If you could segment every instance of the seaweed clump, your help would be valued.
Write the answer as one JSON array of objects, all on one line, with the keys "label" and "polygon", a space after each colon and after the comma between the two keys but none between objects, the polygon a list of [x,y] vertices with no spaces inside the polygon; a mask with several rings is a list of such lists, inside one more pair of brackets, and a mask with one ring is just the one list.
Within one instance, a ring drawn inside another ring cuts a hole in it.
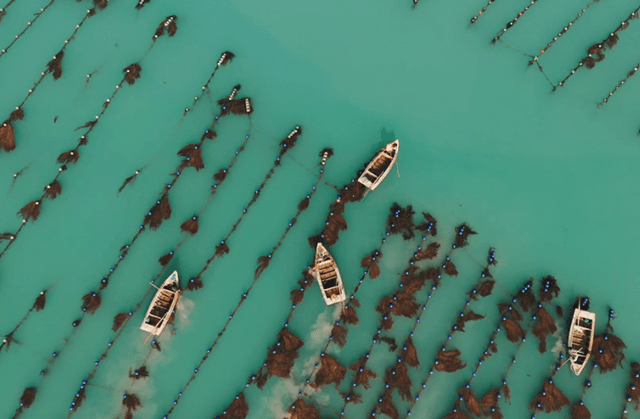
[{"label": "seaweed clump", "polygon": [[313,386],[315,389],[331,383],[335,384],[336,388],[340,385],[346,374],[347,368],[339,363],[335,358],[327,354],[323,354],[321,358],[321,367],[317,372],[314,379]]},{"label": "seaweed clump", "polygon": [[97,292],[92,291],[82,297],[83,303],[82,310],[88,314],[93,315],[101,306],[102,300],[101,302],[101,297]]},{"label": "seaweed clump", "polygon": [[467,364],[462,361],[459,357],[461,355],[461,351],[457,349],[447,350],[443,347],[442,349],[438,351],[438,354],[434,369],[438,371],[449,372],[449,373],[457,371],[466,367]]},{"label": "seaweed clump", "polygon": [[143,365],[137,369],[133,371],[129,370],[129,377],[137,380],[143,378],[145,378],[149,376],[149,372],[147,366]]},{"label": "seaweed clump", "polygon": [[625,356],[623,351],[626,349],[626,344],[618,337],[607,331],[603,335],[599,335],[594,338],[593,346],[595,354],[595,361],[600,369],[600,374],[604,374],[615,370],[618,366],[622,366]]},{"label": "seaweed clump", "polygon": [[291,370],[295,361],[299,356],[298,351],[304,344],[302,340],[293,334],[285,327],[280,331],[277,343],[270,348],[268,353],[266,366],[269,373],[282,378],[289,378]]},{"label": "seaweed clump", "polygon": [[544,410],[548,413],[555,412],[561,412],[563,407],[570,405],[570,401],[566,395],[557,388],[552,379],[548,379],[543,385],[542,391],[529,403],[529,410],[536,412]]},{"label": "seaweed clump", "polygon": [[413,221],[413,216],[416,214],[411,205],[408,205],[405,209],[396,203],[393,203],[390,209],[391,214],[389,216],[386,223],[387,230],[392,234],[402,234],[404,240],[409,240],[415,236],[414,229],[415,231],[415,225]]},{"label": "seaweed clump", "polygon": [[289,410],[290,419],[320,419],[320,413],[316,407],[312,406],[307,406],[302,398],[298,398],[294,403]]},{"label": "seaweed clump", "polygon": [[130,85],[131,85],[135,84],[136,80],[140,78],[141,77],[140,75],[141,67],[138,63],[134,63],[121,70],[125,73],[124,80]]},{"label": "seaweed clump", "polygon": [[457,234],[454,241],[456,246],[462,248],[468,246],[468,240],[469,236],[477,234],[472,228],[465,223],[464,223],[459,226],[455,228]]},{"label": "seaweed clump", "polygon": [[361,267],[367,269],[369,276],[369,278],[373,280],[378,278],[381,272],[379,264],[380,260],[383,256],[382,252],[379,250],[375,250],[369,255],[363,258],[361,262]]}]

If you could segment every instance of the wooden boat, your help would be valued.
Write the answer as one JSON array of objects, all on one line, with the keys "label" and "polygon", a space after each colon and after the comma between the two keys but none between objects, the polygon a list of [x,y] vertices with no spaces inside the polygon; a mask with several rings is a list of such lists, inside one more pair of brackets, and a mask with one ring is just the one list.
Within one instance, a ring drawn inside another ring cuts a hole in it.
[{"label": "wooden boat", "polygon": [[362,174],[357,181],[368,188],[368,190],[375,190],[390,172],[397,160],[399,148],[399,140],[395,140],[394,142],[389,143],[375,155]]},{"label": "wooden boat", "polygon": [[157,291],[147,311],[143,322],[140,329],[151,334],[160,335],[166,326],[177,304],[181,290],[179,288],[179,280],[177,271],[174,271],[163,283]]},{"label": "wooden boat", "polygon": [[346,297],[340,273],[336,262],[322,243],[318,243],[315,256],[315,264],[311,269],[311,273],[317,280],[324,299],[327,305],[332,305],[344,301]]},{"label": "wooden boat", "polygon": [[579,297],[578,306],[574,311],[573,317],[569,333],[568,347],[572,370],[578,377],[586,365],[591,353],[593,344],[595,328],[595,322],[596,314],[582,309],[581,300]]}]

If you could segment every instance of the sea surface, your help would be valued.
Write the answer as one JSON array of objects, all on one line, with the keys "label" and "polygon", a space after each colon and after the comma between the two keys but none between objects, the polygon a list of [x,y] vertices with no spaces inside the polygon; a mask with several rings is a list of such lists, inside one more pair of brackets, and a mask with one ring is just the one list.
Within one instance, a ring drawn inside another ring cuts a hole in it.
[{"label": "sea surface", "polygon": [[[615,372],[591,375],[592,387],[582,394],[591,366],[578,378],[565,366],[555,376],[555,383],[574,403],[582,398],[595,418],[618,418],[624,407],[630,362],[640,358],[638,259],[640,76],[631,77],[602,108],[597,106],[640,61],[640,22],[632,19],[616,45],[593,70],[581,69],[555,92],[545,75],[556,85],[580,62],[588,47],[605,39],[639,4],[626,0],[596,2],[539,60],[545,74],[528,62],[589,4],[586,0],[548,1],[496,0],[472,26],[469,21],[486,4],[484,0],[452,1],[422,0],[413,8],[410,0],[298,1],[152,1],[136,11],[136,0],[112,0],[69,38],[93,4],[89,1],[57,0],[0,57],[0,119],[8,118],[68,39],[60,79],[47,75],[24,105],[24,121],[15,121],[16,150],[0,154],[0,232],[14,232],[23,224],[16,211],[40,195],[58,172],[57,155],[75,147],[83,130],[73,131],[94,118],[122,80],[122,68],[137,62],[142,69],[134,86],[123,84],[80,150],[80,159],[59,176],[62,195],[42,202],[40,218],[27,224],[0,260],[0,335],[8,334],[20,322],[40,292],[47,289],[45,310],[31,312],[0,357],[0,418],[13,418],[25,387],[37,387],[36,399],[20,418],[124,418],[123,394],[136,394],[143,405],[133,412],[135,418],[162,418],[173,404],[253,280],[257,257],[268,254],[284,233],[300,202],[318,181],[321,149],[334,149],[307,210],[303,212],[170,415],[174,418],[212,418],[222,413],[264,361],[291,309],[289,295],[314,257],[306,238],[319,233],[339,188],[348,183],[377,150],[397,137],[401,142],[398,164],[380,187],[346,209],[347,228],[331,251],[341,270],[348,296],[362,277],[361,259],[380,246],[391,204],[412,205],[417,223],[426,211],[438,219],[436,238],[389,236],[382,249],[381,276],[373,282],[367,276],[358,292],[360,324],[351,326],[346,347],[330,346],[327,352],[347,367],[367,352],[378,323],[377,302],[395,290],[417,245],[438,241],[442,255],[419,266],[438,266],[451,247],[457,226],[465,221],[477,234],[450,256],[460,274],[435,289],[413,338],[421,364],[409,370],[416,394],[486,263],[487,252],[493,246],[499,263],[490,270],[497,282],[492,295],[471,304],[472,310],[487,317],[467,325],[465,333],[455,334],[448,347],[460,349],[466,368],[454,373],[435,373],[412,410],[413,418],[443,418],[450,411],[501,318],[495,304],[509,300],[528,279],[554,275],[563,292],[548,307],[562,306],[566,318],[577,296],[589,296],[598,334],[603,332],[610,307],[615,310],[614,333],[626,342],[626,361]],[[317,360],[341,309],[326,306],[315,283],[295,311],[287,328],[304,342],[289,378],[272,377],[263,391],[252,386],[245,391],[250,418],[284,418]],[[202,276],[204,289],[182,295],[174,323],[158,338],[162,351],[152,349],[140,327],[150,294],[103,359],[99,359],[116,334],[111,328],[114,315],[134,309],[158,274],[161,280],[177,269],[183,286],[200,271],[246,208],[280,152],[279,144],[297,125],[303,128],[295,147],[286,153],[227,243],[231,252],[214,260]],[[217,139],[203,143],[204,170],[186,168],[169,193],[172,215],[156,232],[146,228],[111,275],[95,315],[82,313],[82,296],[96,290],[118,261],[182,160],[176,154],[184,145],[197,142],[221,110],[216,102],[239,84],[238,97],[250,97],[255,111],[249,116],[227,115],[216,124]],[[530,418],[529,404],[553,369],[566,334],[565,320],[558,319],[559,331],[548,339],[550,351],[540,355],[536,339],[530,333],[508,375],[512,401],[499,400],[505,418]],[[396,359],[383,344],[373,346],[369,367],[379,376],[363,394],[362,404],[348,404],[344,418],[369,418],[384,387],[384,372]],[[49,0],[14,0],[0,24],[0,49],[10,45]],[[517,347],[498,335],[499,352],[480,368],[472,387],[479,396],[500,385]],[[318,406],[324,418],[338,417],[344,401],[332,384],[320,390],[305,387],[306,403]],[[155,29],[168,15],[177,15],[177,34],[152,40]],[[238,158],[211,201],[212,176],[230,163],[238,149]],[[391,333],[401,345],[415,320],[398,319]],[[199,233],[192,237],[180,232],[180,224],[199,213]],[[236,54],[202,90],[223,52]],[[92,371],[81,407],[70,411],[75,394]],[[528,5],[532,6],[494,45],[490,41]],[[164,272],[156,260],[183,242]],[[133,381],[128,373],[145,364],[150,377]],[[412,404],[393,394],[402,418]],[[140,167],[143,171],[118,195],[118,187]],[[569,418],[568,406],[560,412],[536,417]],[[352,371],[339,388],[348,392]]]}]

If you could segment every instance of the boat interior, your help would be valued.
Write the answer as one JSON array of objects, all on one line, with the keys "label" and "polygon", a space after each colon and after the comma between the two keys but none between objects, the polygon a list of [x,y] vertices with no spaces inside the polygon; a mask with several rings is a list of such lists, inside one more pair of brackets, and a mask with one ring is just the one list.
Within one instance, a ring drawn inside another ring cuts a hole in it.
[{"label": "boat interior", "polygon": [[146,319],[146,323],[150,325],[155,327],[159,326],[162,320],[170,308],[175,295],[174,291],[171,291],[168,287],[164,287],[164,288],[160,290],[160,293],[156,302],[150,313],[148,318]]},{"label": "boat interior", "polygon": [[584,363],[588,354],[592,331],[591,332],[592,323],[590,319],[579,317],[574,327],[571,344],[571,349],[577,352],[578,355],[574,363],[580,365]]},{"label": "boat interior", "polygon": [[337,273],[334,267],[329,263],[318,266],[318,270],[323,287],[328,296],[329,290],[333,288],[337,289],[338,285],[337,280]]}]

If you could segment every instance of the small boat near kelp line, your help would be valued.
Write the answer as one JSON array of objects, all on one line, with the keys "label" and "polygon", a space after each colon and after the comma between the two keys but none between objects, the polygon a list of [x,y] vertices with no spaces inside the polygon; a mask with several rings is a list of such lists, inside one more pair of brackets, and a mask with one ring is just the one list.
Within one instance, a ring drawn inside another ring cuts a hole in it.
[{"label": "small boat near kelp line", "polygon": [[399,140],[397,139],[393,142],[389,143],[377,153],[367,166],[362,175],[358,178],[358,182],[369,188],[365,194],[376,189],[389,173],[397,160],[399,149]]},{"label": "small boat near kelp line", "polygon": [[578,301],[578,306],[574,311],[573,317],[569,333],[568,347],[571,364],[571,368],[578,377],[586,365],[591,353],[593,344],[595,328],[596,314],[582,309],[582,302],[580,297]]},{"label": "small boat near kelp line", "polygon": [[340,273],[337,264],[329,252],[322,243],[317,243],[314,266],[310,269],[311,273],[317,280],[324,299],[327,305],[332,305],[344,301],[346,297]]},{"label": "small boat near kelp line", "polygon": [[168,323],[171,316],[177,304],[181,290],[179,288],[179,279],[177,271],[174,271],[163,283],[154,296],[148,309],[140,329],[150,334],[160,335]]}]

